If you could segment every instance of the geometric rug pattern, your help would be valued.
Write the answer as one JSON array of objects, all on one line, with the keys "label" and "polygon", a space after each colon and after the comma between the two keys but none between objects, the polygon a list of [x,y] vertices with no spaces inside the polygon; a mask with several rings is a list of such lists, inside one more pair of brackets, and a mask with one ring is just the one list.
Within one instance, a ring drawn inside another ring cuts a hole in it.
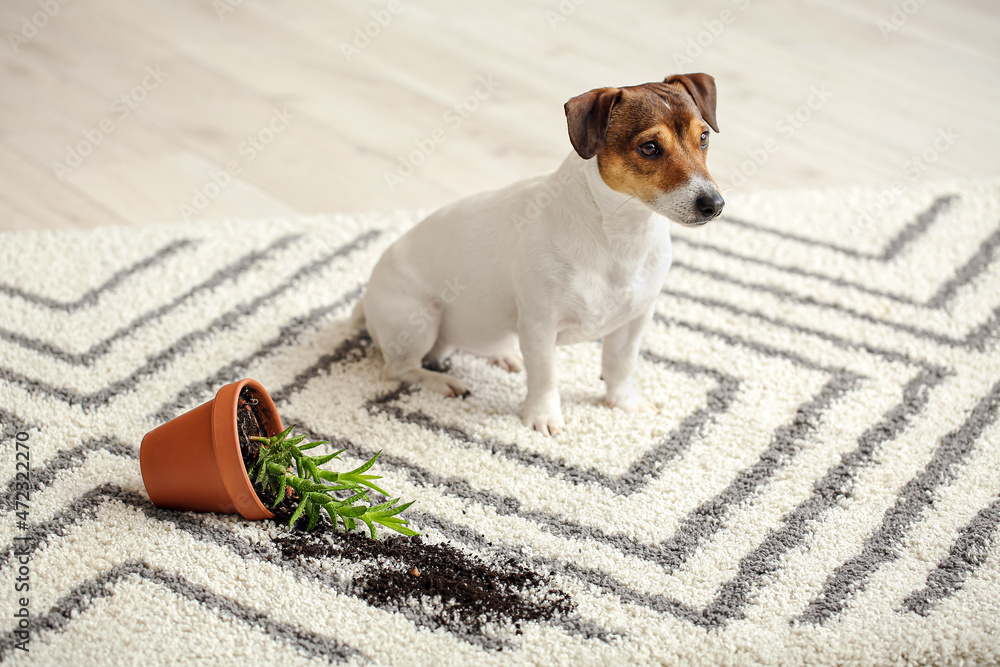
[{"label": "geometric rug pattern", "polygon": [[[421,215],[405,212],[0,235],[0,494],[0,659],[15,664],[625,664],[985,664],[1000,662],[1000,182],[975,183],[912,185],[887,206],[874,205],[884,193],[866,189],[729,194],[725,216],[700,229],[672,227],[674,261],[643,342],[637,382],[660,412],[635,416],[603,407],[598,341],[558,350],[565,428],[549,439],[520,424],[525,379],[460,352],[447,363],[473,390],[462,400],[381,379],[381,358],[368,337],[345,323],[382,251]],[[380,452],[381,485],[414,504],[405,515],[423,537],[409,542],[322,531],[307,535],[271,522],[160,510],[150,504],[139,473],[138,448],[145,431],[211,398],[221,385],[248,376],[268,388],[285,423],[343,448],[346,467]]]}]

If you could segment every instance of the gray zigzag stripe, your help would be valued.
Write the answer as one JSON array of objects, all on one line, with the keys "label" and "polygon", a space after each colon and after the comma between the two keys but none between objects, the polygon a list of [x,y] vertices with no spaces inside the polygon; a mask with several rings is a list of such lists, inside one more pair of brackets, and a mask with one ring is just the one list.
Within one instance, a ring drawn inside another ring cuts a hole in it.
[{"label": "gray zigzag stripe", "polygon": [[[806,522],[816,519],[839,496],[847,495],[857,473],[862,466],[869,464],[878,446],[894,438],[925,405],[929,387],[940,382],[941,377],[926,371],[908,384],[903,403],[888,412],[884,421],[861,436],[858,450],[842,458],[841,464],[832,469],[817,486],[813,496],[801,505],[796,516],[777,532],[785,539],[776,541],[771,536],[753,553],[741,561],[741,569],[735,578],[723,586],[715,601],[702,611],[696,612],[689,607],[660,596],[647,596],[633,591],[626,599],[711,627],[722,627],[731,620],[741,617],[753,589],[758,587],[767,573],[778,566],[781,554],[806,538]],[[382,453],[380,464],[399,470],[405,470],[413,481],[425,486],[441,488],[456,496],[484,505],[493,506],[501,515],[514,515],[539,523],[557,535],[606,543],[628,554],[654,562],[662,561],[662,550],[595,529],[560,520],[543,512],[522,510],[518,500],[485,491],[473,489],[465,480],[445,477],[398,457]],[[362,457],[373,455],[358,444],[311,431],[313,435],[333,442],[337,448],[348,446],[352,452]],[[586,581],[607,580],[608,574],[591,572],[584,577]],[[747,567],[751,563],[770,564],[769,569],[754,570]],[[758,469],[758,476],[768,472],[765,467]]]},{"label": "gray zigzag stripe", "polygon": [[[40,490],[50,485],[61,471],[75,468],[83,464],[89,453],[99,451],[106,451],[114,455],[132,458],[137,456],[134,447],[123,443],[112,437],[99,437],[88,441],[70,449],[61,450],[47,461],[43,467],[37,467],[33,465],[31,473],[31,489]],[[16,488],[16,479],[11,478],[8,482],[5,489],[0,492],[0,507],[2,512],[13,511]]]},{"label": "gray zigzag stripe", "polygon": [[[350,337],[342,341],[332,353],[322,355],[318,360],[296,375],[292,382],[282,387],[272,394],[272,398],[276,403],[285,401],[287,397],[302,390],[313,379],[330,370],[335,364],[356,362],[366,358],[367,352],[373,344],[370,338],[363,332],[357,331]],[[363,287],[359,286],[343,296],[337,303],[338,307],[351,302],[360,295]],[[251,356],[257,357],[257,353]]]},{"label": "gray zigzag stripe", "polygon": [[[212,543],[229,550],[242,558],[253,558],[266,561],[300,576],[312,579],[324,586],[345,595],[353,595],[351,584],[320,568],[310,568],[297,561],[283,560],[277,550],[269,545],[252,543],[218,526],[209,525],[200,514],[157,509],[145,497],[112,484],[105,484],[89,490],[73,502],[72,507],[49,520],[31,526],[26,537],[27,547],[10,545],[0,554],[0,567],[5,567],[16,548],[29,556],[52,537],[63,537],[71,527],[87,520],[94,520],[99,510],[104,504],[114,501],[139,510],[152,519],[173,524],[193,537]],[[572,633],[585,638],[595,638],[605,641],[612,635],[609,631],[591,622],[574,617],[556,620],[556,624]],[[453,632],[448,629],[458,639],[493,650],[506,645],[493,638]],[[432,630],[442,627],[412,608],[407,616],[411,622]],[[497,549],[508,559],[525,562],[525,556],[519,552],[503,547]],[[135,452],[130,450],[123,455],[135,457]],[[548,572],[554,569],[556,562],[552,561],[553,568],[538,570]],[[385,609],[397,611],[391,606]]]},{"label": "gray zigzag stripe", "polygon": [[50,309],[71,312],[96,304],[100,295],[105,292],[114,288],[129,277],[161,262],[170,256],[189,246],[196,245],[196,241],[189,239],[181,239],[168,244],[149,257],[117,272],[100,286],[89,291],[74,301],[61,301],[44,296],[33,294],[7,284],[0,283],[0,292]]},{"label": "gray zigzag stripe", "polygon": [[[360,294],[363,287],[359,286],[346,293],[334,303],[314,309],[305,315],[294,319],[280,329],[277,336],[264,343],[250,355],[224,366],[211,376],[187,386],[171,401],[161,406],[153,416],[155,420],[162,422],[168,421],[200,400],[207,401],[217,392],[220,386],[242,378],[246,369],[255,362],[296,341],[300,335],[312,325],[355,300]],[[323,369],[346,358],[359,343],[359,337],[355,336],[343,342],[332,355],[325,355],[311,367],[312,374],[305,377],[301,375],[295,380],[304,386],[305,382]],[[280,395],[272,393],[272,398],[276,401],[280,400]]]},{"label": "gray zigzag stripe", "polygon": [[975,278],[985,271],[995,259],[996,252],[1000,245],[1000,227],[987,240],[983,242],[975,255],[962,267],[956,272],[952,279],[943,284],[933,296],[924,304],[929,308],[941,308],[948,302],[961,287],[972,282]]},{"label": "gray zigzag stripe", "polygon": [[214,273],[210,278],[167,303],[147,312],[81,353],[67,352],[55,344],[26,336],[0,327],[0,338],[72,365],[89,366],[111,351],[113,343],[132,334],[141,327],[161,318],[198,293],[214,289],[225,282],[233,280],[263,261],[274,253],[285,248],[302,237],[302,235],[286,235],[276,240],[260,251],[252,251],[235,262]]},{"label": "gray zigzag stripe", "polygon": [[171,361],[194,347],[197,342],[208,338],[217,332],[233,326],[237,321],[254,313],[264,305],[287,291],[298,281],[325,268],[336,259],[364,247],[382,232],[373,230],[362,234],[338,249],[306,265],[277,287],[246,304],[242,304],[211,322],[205,329],[189,332],[164,351],[148,359],[147,363],[139,367],[122,380],[111,383],[105,388],[91,394],[84,394],[68,388],[52,386],[43,382],[23,375],[7,368],[0,367],[0,378],[12,384],[20,386],[30,393],[46,395],[63,401],[71,405],[78,404],[89,409],[105,404],[118,395],[135,388],[142,379],[151,375],[166,367]]},{"label": "gray zigzag stripe", "polygon": [[[6,567],[10,564],[15,552],[30,554],[34,553],[40,545],[46,543],[52,536],[63,537],[69,527],[88,518],[94,518],[99,507],[106,499],[114,497],[124,502],[131,498],[138,502],[148,502],[135,493],[126,491],[115,485],[108,483],[90,489],[79,497],[71,500],[51,519],[35,523],[29,523],[26,531],[14,539],[22,543],[10,542],[0,554],[0,568]],[[126,457],[135,458],[135,452],[122,452]],[[80,464],[74,462],[73,468]]]},{"label": "gray zigzag stripe", "polygon": [[[528,466],[541,468],[553,477],[576,483],[595,483],[623,496],[629,496],[643,489],[657,469],[681,454],[712,419],[727,411],[735,399],[739,384],[737,379],[709,368],[664,358],[644,351],[643,356],[651,362],[670,367],[690,375],[701,374],[710,375],[718,385],[706,395],[707,407],[700,408],[688,416],[661,442],[646,452],[619,477],[609,476],[594,468],[584,468],[523,448],[517,444],[473,437],[460,427],[442,424],[433,418],[421,412],[408,412],[391,404],[413,389],[404,385],[368,402],[366,407],[370,413],[383,413],[399,422],[413,424],[431,432],[444,433],[457,443],[482,449]],[[282,398],[288,395],[289,391],[283,390]]]},{"label": "gray zigzag stripe", "polygon": [[[303,630],[295,626],[277,621],[265,613],[245,606],[231,599],[219,595],[205,587],[190,581],[181,575],[153,568],[141,561],[126,561],[78,585],[69,593],[56,602],[45,615],[33,618],[29,623],[29,630],[32,635],[42,632],[63,632],[72,623],[75,615],[88,609],[97,600],[112,596],[118,586],[137,576],[167,589],[179,597],[190,600],[223,616],[248,625],[272,640],[278,639],[308,656],[322,658],[331,661],[343,662],[363,656],[359,651],[334,639]],[[12,631],[0,635],[0,659],[12,652],[17,641]]]},{"label": "gray zigzag stripe", "polygon": [[[959,288],[971,282],[989,267],[1000,244],[1000,227],[983,242],[975,254],[924,303],[912,298],[872,288],[860,283],[766,260],[723,249],[706,243],[677,238],[673,241],[698,249],[708,251],[721,256],[752,264],[762,266],[793,275],[816,279],[841,287],[852,289],[863,293],[909,305],[934,309],[941,309],[952,298]],[[675,261],[672,266],[680,266],[695,271],[708,272],[692,265]]]},{"label": "gray zigzag stripe", "polygon": [[996,499],[991,504],[979,511],[971,521],[960,529],[958,538],[952,546],[948,555],[928,574],[925,587],[911,593],[904,601],[902,606],[903,610],[913,612],[926,617],[938,603],[960,590],[965,580],[979,567],[983,565],[986,560],[991,542],[1000,522],[1000,499]]},{"label": "gray zigzag stripe", "polygon": [[16,436],[19,431],[36,430],[40,427],[35,424],[23,419],[11,411],[0,408],[0,437],[5,441]]},{"label": "gray zigzag stripe", "polygon": [[[924,303],[905,297],[874,289],[840,279],[829,278],[823,280],[868,294],[913,306],[934,309],[941,308],[950,301],[957,291],[974,280],[989,267],[1000,244],[1000,227],[980,245],[974,256],[945,283],[939,287],[937,292]],[[798,294],[773,286],[738,279],[720,271],[705,269],[680,261],[674,261],[670,266],[695,273],[745,288],[773,294],[784,299],[814,306],[820,306],[854,314],[854,311],[848,310],[841,305]],[[794,274],[815,278],[822,277],[808,271],[780,267],[771,262],[743,257],[730,253],[724,253],[739,259],[757,264],[762,264]]]},{"label": "gray zigzag stripe", "polygon": [[[808,359],[794,352],[746,339],[720,331],[698,325],[692,325],[679,320],[668,318],[657,312],[653,317],[653,321],[667,326],[672,325],[680,326],[699,333],[710,335],[725,341],[728,345],[747,348],[761,354],[785,360],[806,369],[824,372],[833,375],[847,372],[846,369],[827,366]],[[780,324],[779,320],[767,320],[774,324]],[[799,333],[810,333],[806,329]]]},{"label": "gray zigzag stripe", "polygon": [[[804,297],[792,292],[773,286],[736,279],[724,273],[692,266],[682,262],[675,262],[674,267],[710,277],[718,281],[740,286],[747,289],[768,293],[787,301],[793,301],[800,304],[828,308],[876,324],[880,324],[926,338],[954,346],[968,346],[970,340],[982,329],[982,325],[972,330],[964,341],[944,336],[925,330],[873,316],[836,303],[825,302],[810,296]],[[969,271],[964,277],[970,278],[986,269],[985,264]],[[961,286],[957,280],[946,286],[951,294]],[[676,296],[682,296],[682,293],[670,289],[663,292]],[[994,235],[1000,245],[1000,230]],[[990,247],[989,254],[994,251],[996,247]],[[689,300],[697,298],[688,296]],[[972,346],[977,343],[973,339]]]},{"label": "gray zigzag stripe", "polygon": [[[513,514],[540,523],[553,533],[569,538],[588,539],[609,545],[624,553],[658,564],[671,571],[679,567],[706,541],[724,527],[724,518],[730,509],[755,493],[799,452],[828,406],[854,388],[860,377],[845,371],[832,378],[812,400],[800,406],[792,422],[777,429],[771,444],[760,456],[756,463],[741,471],[724,490],[688,515],[676,533],[659,545],[651,546],[629,538],[561,519],[544,512],[523,510],[517,500],[486,492],[471,492],[465,483],[437,476],[432,485],[442,486],[461,497],[492,505],[505,514]],[[432,422],[419,424],[423,427],[443,432],[454,438],[464,436],[464,432]],[[391,466],[400,463],[412,475],[418,468],[411,463],[383,454],[383,461]],[[353,451],[359,447],[355,444],[344,441],[336,443],[337,448],[347,446]],[[430,475],[429,471],[419,469],[422,476]],[[560,477],[558,470],[549,473]],[[522,462],[531,466],[533,461]]]},{"label": "gray zigzag stripe", "polygon": [[[578,483],[585,482],[597,483],[623,495],[629,495],[641,489],[646,483],[651,473],[684,450],[698,431],[713,417],[727,410],[740,386],[737,379],[707,367],[664,358],[644,350],[641,355],[649,361],[670,366],[689,375],[709,374],[719,385],[708,394],[708,407],[691,414],[682,423],[665,441],[645,454],[620,477],[610,477],[595,470],[579,468],[537,453],[528,451],[514,444],[474,438],[458,427],[443,425],[421,412],[406,412],[389,404],[408,391],[404,386],[368,402],[367,410],[385,413],[398,421],[416,424],[434,432],[445,432],[457,442],[482,448],[523,464],[540,467],[552,475]],[[356,337],[347,341],[332,355],[327,355],[301,373],[293,382],[271,394],[275,401],[280,403],[304,387],[309,380],[343,359],[348,348],[353,354],[359,343]],[[782,358],[808,369],[822,371],[836,376],[843,382],[852,382],[859,378],[843,369],[832,368],[817,364],[796,354],[761,344],[729,336],[726,341],[733,345],[742,345],[761,354]],[[655,319],[662,322],[666,320],[657,314]]]},{"label": "gray zigzag stripe", "polygon": [[905,386],[903,402],[888,411],[880,423],[868,429],[859,439],[858,447],[851,452],[843,455],[840,462],[829,470],[814,486],[813,494],[783,518],[779,528],[771,532],[755,550],[741,559],[736,576],[721,587],[712,603],[706,607],[704,614],[717,626],[743,618],[744,608],[749,604],[752,591],[760,586],[770,574],[779,568],[782,555],[806,540],[811,532],[810,526],[842,499],[850,497],[858,472],[872,463],[881,446],[897,437],[926,405],[931,388],[943,381],[943,373],[925,370]]},{"label": "gray zigzag stripe", "polygon": [[[565,536],[604,542],[626,553],[654,562],[677,566],[695,549],[681,550],[682,557],[668,556],[658,547],[653,547],[596,529],[561,520],[546,513],[522,510],[517,500],[485,492],[475,492],[462,480],[442,477],[402,459],[382,454],[382,464],[404,469],[412,476],[417,472],[424,483],[445,488],[459,496],[494,506],[503,513],[512,514],[538,522],[556,534]],[[807,424],[818,416],[828,404],[860,378],[844,370],[829,369],[791,355],[790,360],[806,367],[831,372],[836,376],[812,403],[801,408],[796,419]],[[795,449],[793,436],[801,431],[802,426],[793,424],[775,436],[774,451],[765,453],[761,460],[751,469],[743,471],[744,481],[758,488],[778,469],[780,461],[771,460],[781,452]],[[904,403],[887,416],[896,423],[897,428],[881,428],[875,434],[895,437],[901,423],[921,409],[925,402],[912,392],[904,392]],[[700,528],[701,533],[680,533],[674,537],[674,544],[696,544],[713,532],[713,528]],[[730,343],[740,342],[763,353],[785,357],[788,353],[748,341],[734,341]],[[344,446],[354,451],[359,449],[358,445],[329,435],[313,433],[318,437],[335,443],[338,448]],[[931,381],[927,378],[940,378],[942,371],[924,371],[915,381],[919,387]],[[284,388],[274,393],[286,404],[290,399],[290,392]],[[741,490],[734,488],[727,492],[737,498],[742,496]],[[454,438],[456,428],[440,427]],[[721,514],[727,505],[719,503],[716,512]],[[862,440],[875,437],[869,432],[862,436]]]},{"label": "gray zigzag stripe", "polygon": [[[984,351],[990,341],[1000,329],[1000,306],[996,307],[986,321],[974,329],[962,340],[890,321],[882,320],[869,315],[837,306],[833,306],[838,310],[871,323],[885,326],[950,347],[962,348],[974,351]],[[707,306],[756,317],[791,328],[797,326],[785,324],[780,320],[765,315],[757,311],[749,311],[718,300],[692,296],[670,289],[665,289],[661,292],[672,297],[692,301]],[[863,348],[867,344],[860,340],[854,346]],[[832,336],[829,334],[813,330],[823,335]],[[804,327],[799,327],[804,331],[810,331]],[[730,278],[727,282],[736,282]],[[802,298],[793,295],[797,300]]]},{"label": "gray zigzag stripe", "polygon": [[867,578],[884,564],[898,558],[897,548],[912,524],[916,522],[925,510],[933,505],[933,491],[953,481],[958,467],[964,463],[984,430],[995,420],[1000,409],[1000,381],[984,396],[960,428],[944,436],[924,470],[904,486],[892,508],[886,512],[881,525],[873,535],[866,540],[860,554],[838,567],[827,581],[820,593],[800,615],[799,620],[820,625],[844,609],[851,594],[864,588]]},{"label": "gray zigzag stripe", "polygon": [[[649,472],[683,450],[696,429],[707,423],[708,418],[728,408],[739,383],[735,378],[719,375],[716,379],[721,385],[709,394],[709,408],[688,416],[679,428],[660,446],[649,452],[621,478],[612,478],[575,468],[566,468],[565,464],[500,443],[478,443],[529,465],[540,465],[551,473],[557,472],[572,481],[592,481],[628,494],[640,488]],[[248,357],[227,366],[206,380],[192,383],[173,401],[161,407],[154,417],[165,422],[199,399],[207,400],[219,384],[238,378],[249,365],[297,335],[304,327],[348,302],[361,290],[359,286],[333,304],[316,310],[284,329],[279,336],[264,344]],[[356,336],[347,340],[332,354],[322,357],[295,378],[290,384],[270,393],[279,404],[304,387],[310,379],[327,370],[334,364],[363,357],[361,340]],[[726,336],[728,343],[743,345],[765,355],[781,357],[805,368],[843,375],[844,370],[819,365],[798,355],[757,343]],[[717,374],[715,370],[662,359],[663,363],[674,364],[678,369],[694,372]],[[432,428],[449,429],[452,436],[473,445],[473,439],[460,429],[436,424]],[[389,410],[396,419],[426,421],[426,415],[403,415],[400,411],[382,407],[383,411]],[[394,398],[391,393],[375,403],[383,405]],[[643,356],[652,361],[660,358],[645,351]],[[667,322],[659,314],[657,320]]]},{"label": "gray zigzag stripe", "polygon": [[772,442],[753,465],[739,472],[724,490],[692,511],[681,523],[676,533],[659,545],[660,557],[659,561],[670,573],[680,567],[700,546],[725,527],[724,522],[731,508],[751,497],[771,479],[777,471],[789,463],[809,440],[829,406],[857,386],[860,377],[850,373],[843,373],[829,380],[813,400],[800,406],[792,422],[779,428]]},{"label": "gray zigzag stripe", "polygon": [[[685,297],[690,300],[737,314],[756,318],[778,327],[802,334],[810,335],[830,343],[842,349],[860,350],[893,362],[902,363],[915,368],[941,368],[920,360],[916,360],[901,352],[879,348],[864,342],[857,343],[824,331],[790,323],[763,314],[757,311],[750,311],[720,302],[692,297]],[[667,325],[672,325],[724,340],[729,344],[764,350],[770,347],[754,342],[745,340],[723,331],[701,325],[663,316],[656,312],[654,320]],[[793,360],[797,357],[801,359],[798,355],[781,350],[780,354],[784,355]]]},{"label": "gray zigzag stripe", "polygon": [[865,253],[849,248],[773,229],[731,217],[722,217],[722,221],[758,232],[768,234],[807,245],[829,249],[850,257],[888,262],[901,252],[903,248],[925,232],[941,213],[947,210],[959,196],[952,194],[937,197],[926,210],[922,212],[887,244],[879,254]]}]

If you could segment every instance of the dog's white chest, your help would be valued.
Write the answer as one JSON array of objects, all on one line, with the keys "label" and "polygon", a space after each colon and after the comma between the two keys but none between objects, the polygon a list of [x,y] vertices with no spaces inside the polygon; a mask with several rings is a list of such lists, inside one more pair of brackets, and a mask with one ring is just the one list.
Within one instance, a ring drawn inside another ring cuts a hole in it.
[{"label": "dog's white chest", "polygon": [[574,273],[565,302],[567,308],[561,319],[557,344],[569,344],[591,340],[604,336],[646,312],[661,290],[670,264],[670,250],[669,241],[650,252],[645,261],[631,270],[624,270],[620,267],[610,267],[602,271],[579,271]]}]

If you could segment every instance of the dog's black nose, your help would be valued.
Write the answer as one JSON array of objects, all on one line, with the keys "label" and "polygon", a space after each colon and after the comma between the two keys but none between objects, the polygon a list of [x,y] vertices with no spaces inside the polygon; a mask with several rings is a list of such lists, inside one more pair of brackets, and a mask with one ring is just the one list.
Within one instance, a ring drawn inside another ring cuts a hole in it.
[{"label": "dog's black nose", "polygon": [[725,204],[724,200],[718,192],[713,190],[712,192],[703,193],[695,200],[695,205],[699,213],[706,219],[712,219],[720,214]]}]

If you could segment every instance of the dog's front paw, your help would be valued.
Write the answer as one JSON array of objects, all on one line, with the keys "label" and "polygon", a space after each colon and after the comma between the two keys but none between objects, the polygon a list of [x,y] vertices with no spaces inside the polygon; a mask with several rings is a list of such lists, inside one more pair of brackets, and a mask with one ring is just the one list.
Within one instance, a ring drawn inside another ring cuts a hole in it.
[{"label": "dog's front paw", "polygon": [[545,435],[553,436],[564,426],[558,394],[556,396],[534,401],[526,401],[522,416],[522,421],[525,425]]},{"label": "dog's front paw", "polygon": [[609,392],[603,401],[606,406],[613,408],[617,408],[630,413],[645,413],[654,414],[659,412],[656,405],[637,392],[633,390],[632,391],[620,392],[615,393]]}]

